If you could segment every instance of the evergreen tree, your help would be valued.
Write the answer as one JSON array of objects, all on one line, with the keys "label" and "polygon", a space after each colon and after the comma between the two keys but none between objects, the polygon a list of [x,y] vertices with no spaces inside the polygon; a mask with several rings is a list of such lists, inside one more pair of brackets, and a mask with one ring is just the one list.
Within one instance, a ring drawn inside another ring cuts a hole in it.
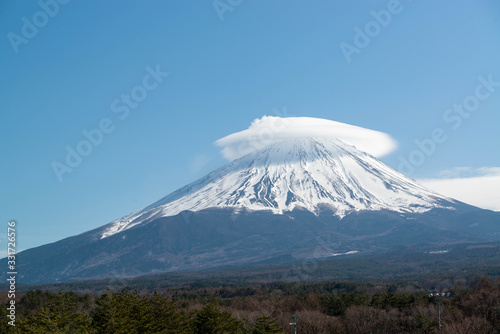
[{"label": "evergreen tree", "polygon": [[335,294],[333,294],[326,296],[322,296],[320,299],[320,303],[326,310],[326,314],[330,315],[331,316],[343,316],[347,310],[347,306],[342,298]]},{"label": "evergreen tree", "polygon": [[243,322],[234,318],[227,312],[221,312],[218,306],[211,302],[204,306],[201,310],[197,311],[193,323],[193,330],[195,334],[234,334],[245,333],[245,327]]},{"label": "evergreen tree", "polygon": [[143,313],[146,333],[178,334],[189,334],[189,325],[186,318],[181,314],[176,312],[174,303],[168,298],[162,296],[155,292],[151,297],[146,300],[145,307],[146,307]]},{"label": "evergreen tree", "polygon": [[143,299],[139,295],[137,291],[131,292],[128,287],[117,293],[110,293],[109,291],[96,300],[96,307],[93,316],[93,326],[97,329],[98,333],[121,333],[126,334],[141,333],[145,333],[145,323],[142,314],[146,306]]},{"label": "evergreen tree", "polygon": [[254,334],[263,334],[284,333],[283,328],[279,327],[274,319],[271,319],[270,316],[260,315],[257,319],[256,323],[255,323],[251,333]]},{"label": "evergreen tree", "polygon": [[95,333],[91,326],[92,321],[90,315],[84,311],[78,309],[79,300],[77,295],[69,293],[65,294],[51,295],[52,300],[28,316],[19,320],[18,325],[21,332],[40,333]]}]

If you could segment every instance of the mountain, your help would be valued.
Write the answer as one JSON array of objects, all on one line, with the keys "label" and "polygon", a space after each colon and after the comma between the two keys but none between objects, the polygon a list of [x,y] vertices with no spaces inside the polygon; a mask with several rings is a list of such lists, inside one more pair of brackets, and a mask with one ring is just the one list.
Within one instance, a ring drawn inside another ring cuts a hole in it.
[{"label": "mountain", "polygon": [[93,278],[133,276],[159,272],[198,270],[227,266],[240,266],[259,263],[289,262],[299,259],[381,254],[401,245],[414,245],[424,250],[459,243],[474,243],[500,239],[500,213],[480,209],[437,194],[389,167],[376,158],[337,139],[302,137],[284,140],[270,145],[237,159],[146,207],[94,230],[50,244],[27,250],[18,254],[19,282],[31,283],[77,280]]},{"label": "mountain", "polygon": [[268,211],[278,214],[296,209],[303,209],[316,214],[321,210],[328,211],[341,218],[350,212],[366,210],[375,211],[384,209],[400,212],[424,212],[434,208],[452,208],[458,203],[453,200],[442,196],[425,188],[386,165],[374,157],[336,139],[305,137],[276,143],[259,151],[247,155],[226,165],[203,178],[180,189],[141,210],[132,213],[111,223],[101,237],[108,237],[151,219],[173,216],[185,210],[196,211],[212,208],[226,208],[250,211]]}]

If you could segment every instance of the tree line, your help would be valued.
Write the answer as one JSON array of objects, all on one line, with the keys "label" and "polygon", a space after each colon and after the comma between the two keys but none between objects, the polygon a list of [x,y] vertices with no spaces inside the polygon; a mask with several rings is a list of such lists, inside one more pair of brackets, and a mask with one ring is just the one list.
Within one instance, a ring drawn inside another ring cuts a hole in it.
[{"label": "tree line", "polygon": [[[1,333],[174,333],[179,334],[242,333],[249,334],[272,333],[293,333],[291,315],[300,315],[297,321],[297,333],[437,333],[437,307],[434,299],[423,291],[415,291],[403,286],[386,286],[382,291],[372,284],[338,283],[333,282],[315,283],[284,283],[277,282],[258,286],[207,287],[203,286],[173,289],[161,292],[142,291],[125,288],[118,291],[108,291],[100,295],[75,293],[71,291],[57,293],[44,290],[31,290],[18,297],[16,312],[16,327],[7,325],[7,298],[5,292],[0,295],[2,321],[0,327]],[[467,287],[457,284],[449,290],[451,296],[441,299],[441,309],[442,333],[500,333],[500,277],[495,281],[484,277],[474,279]]]}]

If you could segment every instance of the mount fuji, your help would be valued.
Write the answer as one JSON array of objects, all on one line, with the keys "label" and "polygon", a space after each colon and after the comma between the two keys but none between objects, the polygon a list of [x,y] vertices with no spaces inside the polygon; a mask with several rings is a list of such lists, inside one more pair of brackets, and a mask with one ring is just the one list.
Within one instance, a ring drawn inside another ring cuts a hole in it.
[{"label": "mount fuji", "polygon": [[419,245],[423,249],[464,242],[470,243],[499,240],[500,213],[480,209],[433,192],[391,168],[373,156],[339,139],[322,136],[299,136],[282,139],[250,152],[150,205],[96,229],[50,244],[27,250],[18,254],[19,281],[25,283],[55,282],[110,277],[134,276],[162,272],[188,271],[263,263],[287,262],[311,257],[358,256],[383,253],[402,245]]},{"label": "mount fuji", "polygon": [[435,208],[452,208],[458,204],[452,199],[444,197],[425,188],[386,165],[374,157],[336,139],[304,137],[275,143],[262,150],[250,153],[216,170],[205,177],[182,188],[146,207],[111,223],[102,235],[103,239],[152,219],[177,215],[185,210],[196,211],[214,208],[251,212],[264,211],[280,214],[298,209],[305,210],[317,215],[322,210],[340,218],[351,212],[390,210],[403,213],[425,212]]}]

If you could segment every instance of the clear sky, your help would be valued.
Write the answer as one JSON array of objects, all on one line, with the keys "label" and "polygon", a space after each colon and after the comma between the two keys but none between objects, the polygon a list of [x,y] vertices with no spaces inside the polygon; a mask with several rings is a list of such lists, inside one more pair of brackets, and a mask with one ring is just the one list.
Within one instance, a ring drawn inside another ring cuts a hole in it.
[{"label": "clear sky", "polygon": [[[500,174],[500,1],[293,1],[289,0],[147,1],[7,1],[0,1],[0,111],[0,222],[6,226],[10,219],[18,220],[18,250],[45,244],[98,227],[142,207],[213,170],[226,162],[213,142],[222,137],[247,128],[253,120],[264,115],[318,117],[388,133],[398,144],[397,149],[381,159],[389,165],[438,188],[443,181],[452,193],[465,190],[454,181],[466,182],[466,194],[474,196],[474,180],[479,180],[490,198],[487,207],[499,209],[491,196],[498,194]],[[82,152],[87,156],[66,158],[72,150]],[[6,234],[2,231],[0,245],[5,245]]]}]

